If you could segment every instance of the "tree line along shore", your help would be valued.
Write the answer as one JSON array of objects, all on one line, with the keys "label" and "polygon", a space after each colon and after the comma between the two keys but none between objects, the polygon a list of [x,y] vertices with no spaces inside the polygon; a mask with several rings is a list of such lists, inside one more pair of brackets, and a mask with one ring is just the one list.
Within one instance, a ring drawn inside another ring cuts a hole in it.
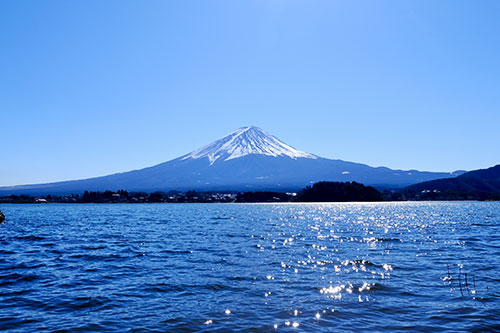
[{"label": "tree line along shore", "polygon": [[480,191],[430,190],[417,190],[409,189],[380,191],[373,187],[354,182],[318,182],[295,193],[289,192],[259,191],[243,192],[199,192],[194,190],[185,192],[176,191],[147,193],[143,192],[129,192],[125,190],[97,192],[86,191],[82,194],[33,196],[29,195],[11,195],[0,197],[0,203],[247,203],[270,202],[366,202],[389,201],[423,201],[478,200],[484,201],[491,200],[500,200],[500,194]]}]

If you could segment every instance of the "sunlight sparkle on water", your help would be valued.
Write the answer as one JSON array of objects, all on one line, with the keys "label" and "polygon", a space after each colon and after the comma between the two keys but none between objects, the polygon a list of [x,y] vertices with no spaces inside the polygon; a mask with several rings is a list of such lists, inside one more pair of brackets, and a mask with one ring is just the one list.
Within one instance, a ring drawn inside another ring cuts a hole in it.
[{"label": "sunlight sparkle on water", "polygon": [[[140,331],[264,331],[273,330],[342,331],[341,327],[358,327],[363,331],[383,330],[389,321],[395,330],[407,329],[407,317],[416,318],[431,331],[454,330],[459,325],[478,331],[496,327],[500,313],[498,290],[500,272],[493,259],[500,256],[500,249],[494,246],[500,233],[500,207],[498,203],[385,203],[381,204],[289,205],[90,205],[0,206],[13,220],[1,225],[2,270],[16,270],[16,276],[4,274],[0,281],[20,296],[0,295],[2,318],[14,317],[21,312],[27,316],[11,322],[0,322],[0,327],[20,327],[20,331],[31,332],[50,323],[76,331],[102,324],[102,330],[119,330],[118,321],[130,323]],[[76,316],[91,297],[91,316]],[[46,300],[59,310],[51,313],[37,298]],[[139,307],[147,312],[148,318],[142,312],[134,316],[126,309]],[[91,283],[82,284],[82,276],[88,276]],[[219,216],[236,216],[230,220],[220,220]],[[28,322],[30,318],[40,318],[40,322]],[[64,297],[59,297],[61,288],[65,291]],[[28,247],[36,251],[22,252]]]}]

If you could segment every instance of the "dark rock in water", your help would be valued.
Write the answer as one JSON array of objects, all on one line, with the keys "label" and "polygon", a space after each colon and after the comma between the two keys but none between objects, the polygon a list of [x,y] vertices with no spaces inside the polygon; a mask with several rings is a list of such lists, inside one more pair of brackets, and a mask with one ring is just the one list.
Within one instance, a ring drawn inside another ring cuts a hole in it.
[{"label": "dark rock in water", "polygon": [[0,223],[4,222],[5,218],[5,216],[3,212],[1,210],[0,213]]}]

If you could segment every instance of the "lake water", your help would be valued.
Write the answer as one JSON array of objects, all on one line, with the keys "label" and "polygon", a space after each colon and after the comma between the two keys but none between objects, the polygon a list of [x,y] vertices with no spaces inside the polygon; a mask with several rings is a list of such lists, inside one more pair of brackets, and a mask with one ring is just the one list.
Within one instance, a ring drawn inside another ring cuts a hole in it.
[{"label": "lake water", "polygon": [[30,332],[40,329],[78,331],[289,331],[395,331],[500,331],[500,203],[460,202],[423,203],[255,204],[86,204],[0,205],[8,220],[0,226],[0,330]]}]

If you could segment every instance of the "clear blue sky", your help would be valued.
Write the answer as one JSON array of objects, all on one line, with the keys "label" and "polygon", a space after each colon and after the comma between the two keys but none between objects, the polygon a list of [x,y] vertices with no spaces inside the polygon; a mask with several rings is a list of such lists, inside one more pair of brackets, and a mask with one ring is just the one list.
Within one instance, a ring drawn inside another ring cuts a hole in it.
[{"label": "clear blue sky", "polygon": [[12,0],[0,2],[0,132],[1,138],[0,185],[34,183],[91,177],[150,166],[182,155],[223,136],[242,125],[257,125],[295,147],[321,156],[396,168],[441,171],[482,168],[500,163],[500,1],[424,1],[305,1],[280,0],[260,1],[32,1]]}]

